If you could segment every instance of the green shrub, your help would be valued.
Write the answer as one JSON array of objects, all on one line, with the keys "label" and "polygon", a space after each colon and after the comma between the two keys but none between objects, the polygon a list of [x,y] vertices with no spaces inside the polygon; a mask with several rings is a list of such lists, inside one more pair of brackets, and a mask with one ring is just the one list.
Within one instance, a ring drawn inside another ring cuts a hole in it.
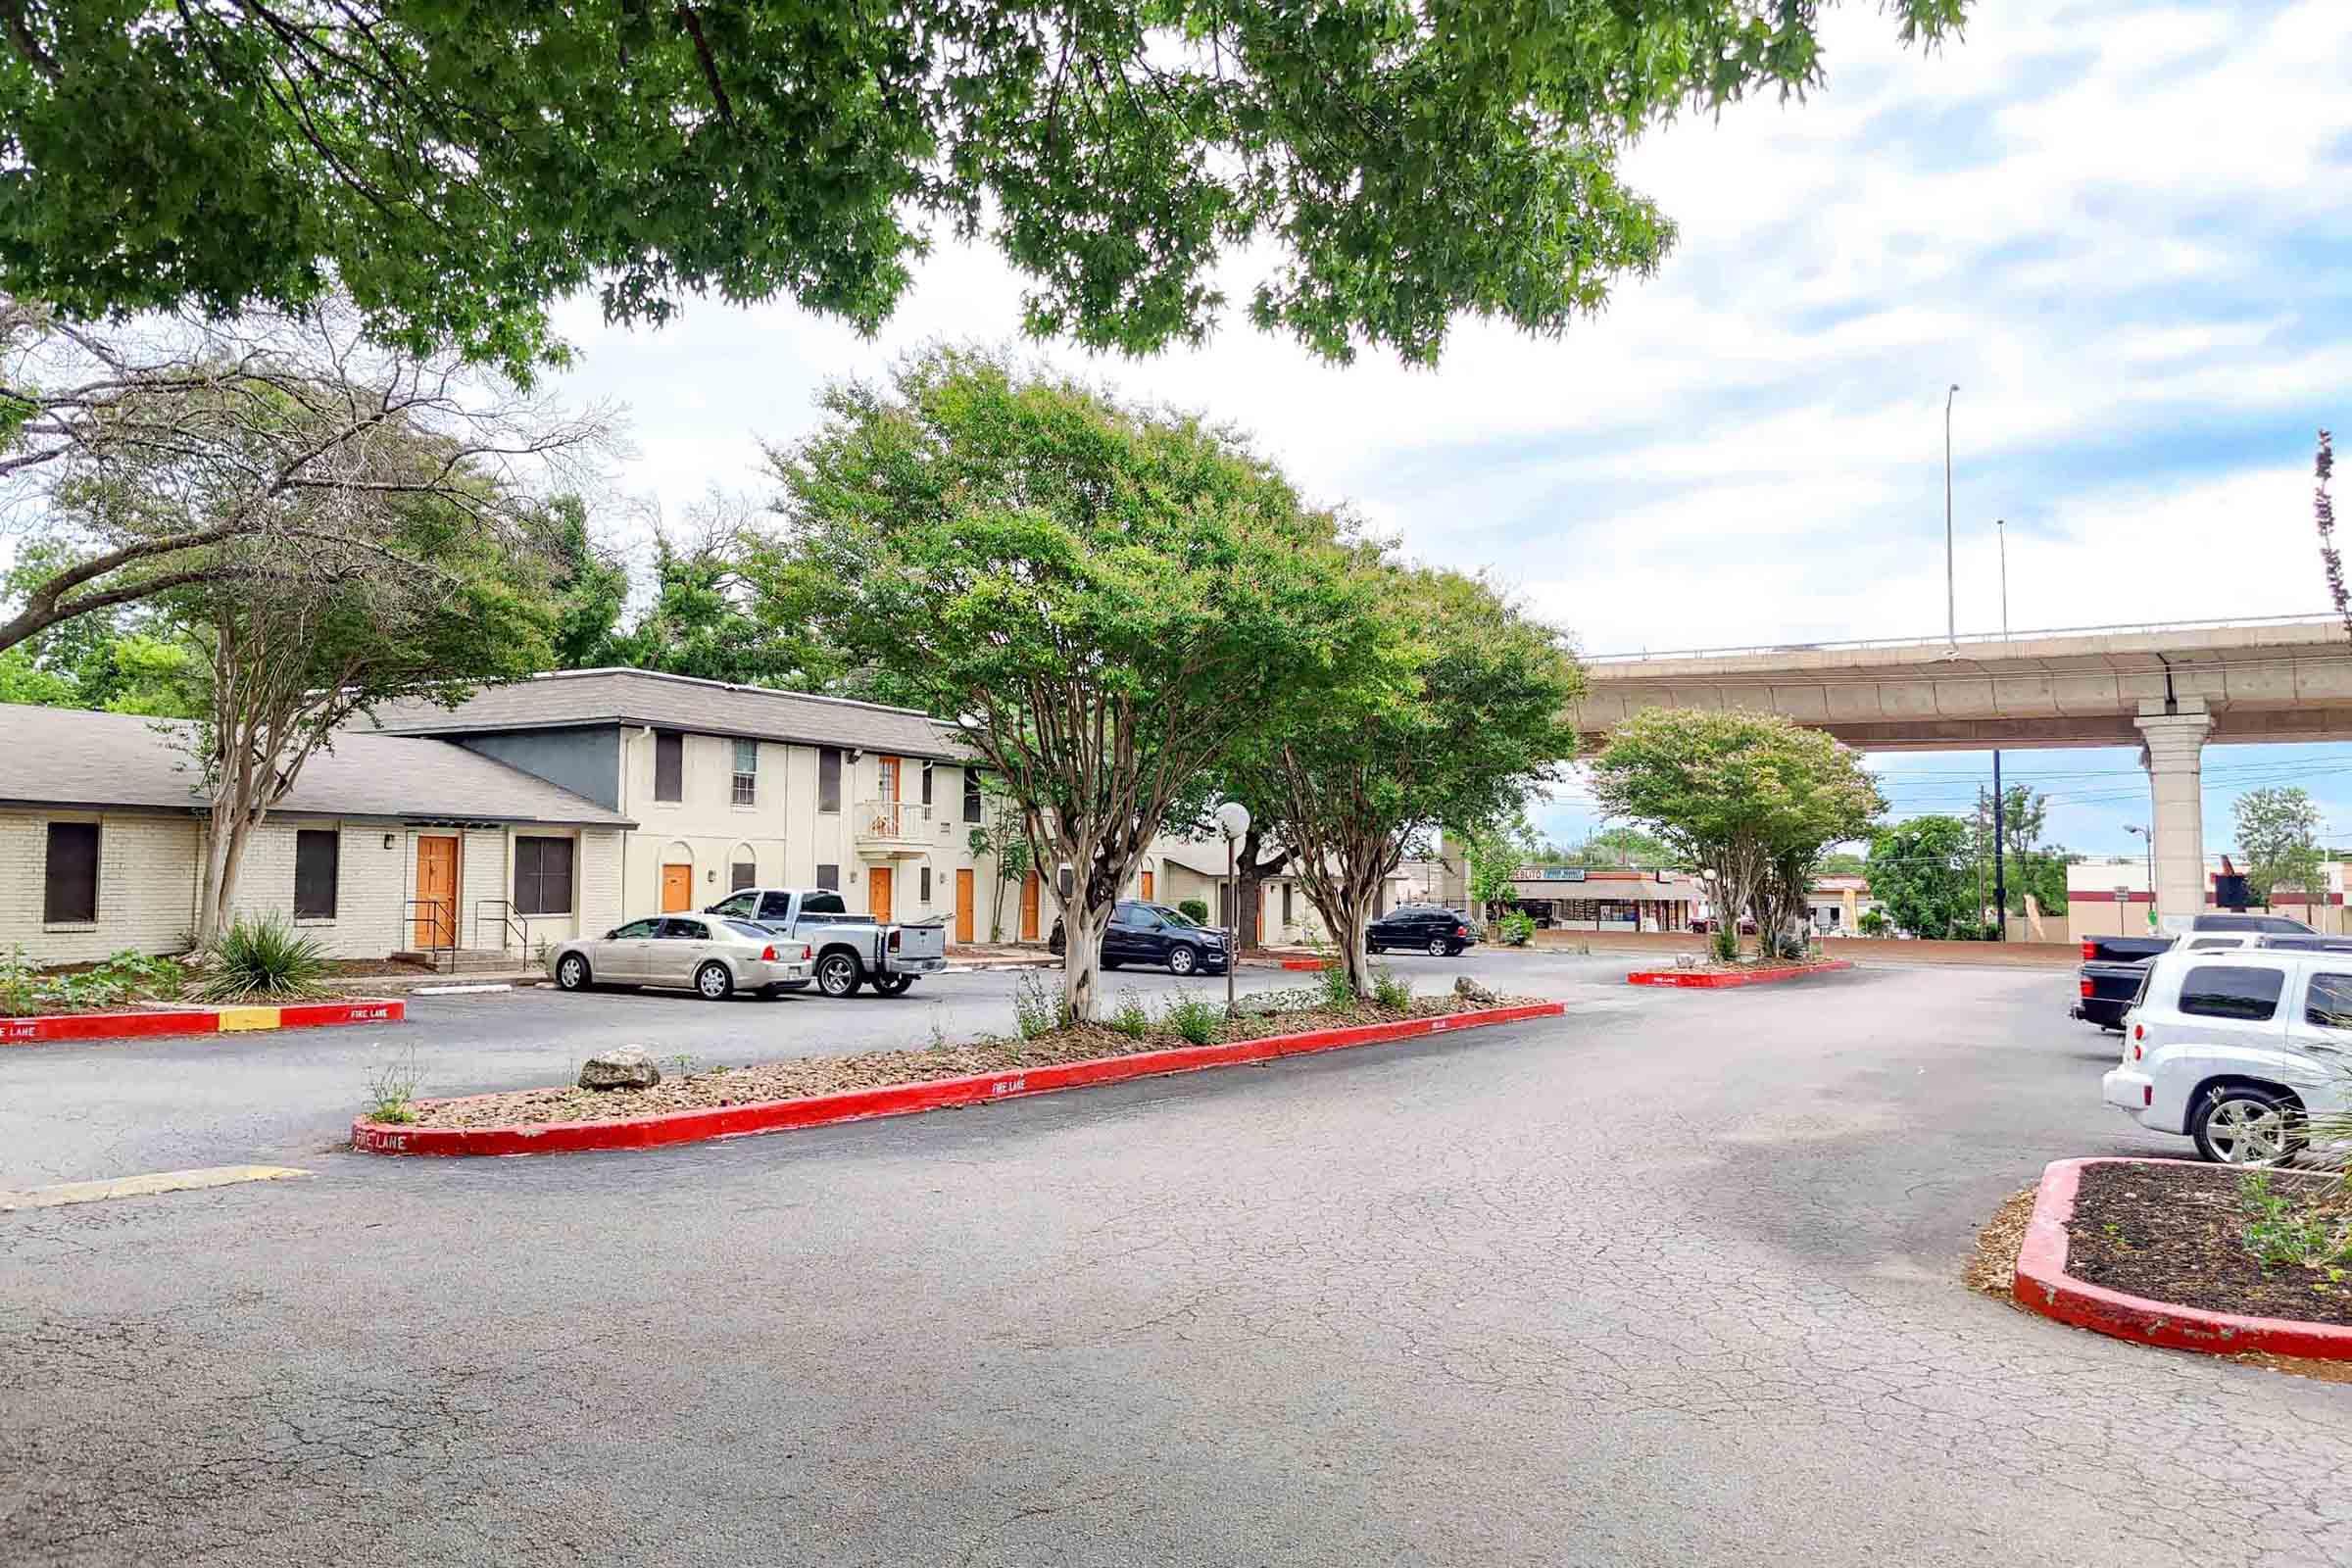
[{"label": "green shrub", "polygon": [[1353,1004],[1357,998],[1343,957],[1334,952],[1323,955],[1320,976],[1324,1004],[1333,1007],[1346,1007]]},{"label": "green shrub", "polygon": [[1186,899],[1179,902],[1177,906],[1180,911],[1200,925],[1207,926],[1209,917],[1209,907],[1205,901],[1199,899]]},{"label": "green shrub", "polygon": [[1122,994],[1117,1006],[1108,1020],[1108,1028],[1131,1039],[1142,1039],[1150,1032],[1152,1021],[1147,1006],[1137,994],[1131,991]]},{"label": "green shrub", "polygon": [[398,1125],[413,1123],[416,1118],[413,1103],[419,1079],[413,1045],[400,1055],[382,1062],[367,1081],[368,1119],[380,1123]]},{"label": "green shrub", "polygon": [[300,932],[282,915],[274,911],[259,920],[240,916],[216,938],[208,952],[209,968],[197,984],[197,996],[208,1002],[234,1003],[261,998],[295,998],[316,995],[328,962],[321,943]]},{"label": "green shrub", "polygon": [[1189,1043],[1198,1046],[1212,1044],[1219,1034],[1222,1012],[1220,1008],[1197,999],[1187,997],[1174,999],[1160,1021],[1171,1031]]},{"label": "green shrub", "polygon": [[1013,1003],[1018,1036],[1024,1040],[1033,1039],[1062,1027],[1068,1022],[1064,996],[1058,984],[1049,985],[1044,977],[1049,971],[1023,970],[1016,979]]},{"label": "green shrub", "polygon": [[0,1015],[23,1015],[48,1012],[108,1009],[141,1001],[177,999],[185,982],[185,971],[176,958],[149,956],[126,949],[89,969],[74,973],[49,973],[28,964],[20,946],[0,959]]},{"label": "green shrub", "polygon": [[2297,1211],[2298,1200],[2275,1190],[2269,1175],[2257,1172],[2239,1178],[2240,1203],[2248,1215],[2241,1234],[2246,1249],[2264,1267],[2290,1266],[2312,1269],[2352,1263],[2352,1222]]},{"label": "green shrub", "polygon": [[1386,967],[1379,967],[1374,972],[1374,999],[1381,1007],[1396,1012],[1409,1011],[1413,1001],[1413,991],[1409,982]]},{"label": "green shrub", "polygon": [[1500,939],[1505,945],[1517,947],[1527,946],[1532,940],[1537,928],[1534,917],[1523,910],[1513,909],[1503,915],[1497,923]]},{"label": "green shrub", "polygon": [[1720,923],[1710,934],[1709,946],[1712,956],[1717,962],[1728,964],[1737,962],[1739,957],[1739,939],[1737,928],[1727,923]]}]

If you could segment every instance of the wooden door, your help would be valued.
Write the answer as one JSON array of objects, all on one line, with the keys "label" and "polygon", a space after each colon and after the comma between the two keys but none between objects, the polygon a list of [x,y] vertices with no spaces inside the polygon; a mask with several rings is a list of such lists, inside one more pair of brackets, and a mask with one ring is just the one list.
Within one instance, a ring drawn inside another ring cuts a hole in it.
[{"label": "wooden door", "polygon": [[869,869],[867,896],[870,913],[878,922],[889,922],[892,916],[893,873],[888,867],[874,867]]},{"label": "wooden door", "polygon": [[455,946],[458,931],[459,864],[459,840],[446,836],[422,836],[416,839],[415,941],[419,950]]},{"label": "wooden door", "polygon": [[1040,935],[1039,925],[1041,883],[1039,875],[1034,870],[1025,877],[1021,891],[1020,921],[1021,940],[1033,942],[1038,940]]},{"label": "wooden door", "polygon": [[691,864],[666,863],[662,866],[661,906],[664,913],[688,911],[692,906],[693,872]]},{"label": "wooden door", "polygon": [[1152,870],[1146,869],[1141,874],[1141,899],[1145,902],[1152,902],[1154,894],[1154,876]]},{"label": "wooden door", "polygon": [[878,786],[877,799],[884,803],[896,803],[900,798],[901,760],[893,756],[883,756],[878,759]]},{"label": "wooden door", "polygon": [[957,943],[968,945],[975,941],[975,879],[973,869],[961,868],[956,872],[956,930]]}]

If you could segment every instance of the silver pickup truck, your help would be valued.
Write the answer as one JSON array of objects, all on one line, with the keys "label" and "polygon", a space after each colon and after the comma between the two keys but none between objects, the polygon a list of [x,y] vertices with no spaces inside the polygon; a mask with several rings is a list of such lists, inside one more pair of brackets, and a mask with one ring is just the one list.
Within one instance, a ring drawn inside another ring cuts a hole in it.
[{"label": "silver pickup truck", "polygon": [[879,996],[903,996],[920,975],[940,972],[947,967],[945,917],[909,924],[883,924],[869,915],[850,912],[840,893],[822,889],[745,888],[707,907],[704,912],[753,921],[788,939],[808,943],[813,952],[813,980],[822,994],[841,999],[855,995],[862,984],[870,984]]}]

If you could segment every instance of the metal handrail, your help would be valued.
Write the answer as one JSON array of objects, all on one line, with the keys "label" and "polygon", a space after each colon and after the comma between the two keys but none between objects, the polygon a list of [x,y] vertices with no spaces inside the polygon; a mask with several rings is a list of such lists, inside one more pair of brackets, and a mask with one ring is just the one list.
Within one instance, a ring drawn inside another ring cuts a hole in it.
[{"label": "metal handrail", "polygon": [[475,901],[473,916],[473,928],[476,942],[479,943],[483,909],[487,906],[496,906],[505,910],[498,920],[501,937],[501,954],[510,951],[510,937],[514,947],[527,956],[530,950],[530,937],[527,925],[515,915],[512,901],[504,899],[484,899]]},{"label": "metal handrail", "polygon": [[1578,656],[1583,664],[1615,663],[1663,660],[1917,647],[1940,647],[2021,641],[2057,636],[2177,632],[2305,625],[2333,627],[2341,623],[2329,614],[2296,614],[2163,623],[2120,623],[2001,632],[1975,632],[1937,639],[1932,635],[1632,652]]},{"label": "metal handrail", "polygon": [[421,912],[428,915],[431,933],[446,940],[421,944],[421,951],[428,953],[449,953],[453,963],[457,946],[457,935],[454,929],[455,919],[454,900],[435,898],[412,898],[404,902],[404,919],[413,934]]}]

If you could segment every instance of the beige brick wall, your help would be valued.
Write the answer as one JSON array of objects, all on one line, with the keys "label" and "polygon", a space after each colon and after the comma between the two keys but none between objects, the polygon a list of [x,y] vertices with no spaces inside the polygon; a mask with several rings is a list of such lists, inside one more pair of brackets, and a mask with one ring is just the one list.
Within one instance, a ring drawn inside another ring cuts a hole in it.
[{"label": "beige brick wall", "polygon": [[[295,922],[335,957],[378,957],[409,944],[403,939],[402,916],[407,861],[413,860],[406,832],[377,823],[325,822],[306,819],[267,818],[249,837],[231,908],[239,915],[258,918],[273,912],[292,917],[298,834],[304,830],[333,830],[340,836],[335,914],[332,918],[303,917]],[[383,847],[388,831],[395,844],[389,851]]]},{"label": "beige brick wall", "polygon": [[[0,813],[0,949],[22,947],[29,959],[43,964],[93,961],[126,949],[158,954],[183,950],[191,924],[198,865],[198,828],[194,817],[10,810]],[[90,926],[45,927],[42,919],[46,881],[47,824],[53,820],[95,821],[101,826],[98,920]]]}]

